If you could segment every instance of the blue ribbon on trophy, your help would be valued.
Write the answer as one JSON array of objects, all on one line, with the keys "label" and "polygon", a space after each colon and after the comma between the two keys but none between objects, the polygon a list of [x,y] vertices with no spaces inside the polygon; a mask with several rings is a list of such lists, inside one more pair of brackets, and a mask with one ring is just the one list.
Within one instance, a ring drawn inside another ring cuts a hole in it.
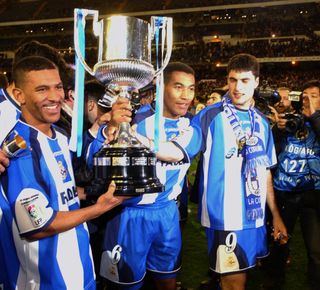
[{"label": "blue ribbon on trophy", "polygon": [[[72,126],[70,142],[69,146],[71,151],[76,151],[78,158],[81,154],[82,148],[83,120],[84,112],[84,89],[85,73],[85,69],[82,64],[77,54],[75,54],[75,100],[73,109],[72,122]],[[86,14],[84,9],[75,9],[75,31],[76,33],[74,37],[78,39],[79,48],[83,57],[84,57],[85,53],[85,18]]]},{"label": "blue ribbon on trophy", "polygon": [[[160,127],[161,129],[160,122],[161,118],[162,120],[163,108],[163,101],[164,95],[163,97],[164,92],[163,87],[164,89],[163,71],[157,75],[156,80],[156,96],[155,115],[154,138],[154,152],[158,152],[159,148],[159,143]],[[163,64],[164,63],[159,64],[159,45],[160,29],[163,27],[164,19],[163,17],[155,17],[154,20],[155,37],[156,49],[156,70],[160,70],[159,69]],[[161,57],[163,63],[163,52],[164,48],[162,47],[161,48],[161,52],[162,54]],[[163,37],[165,37],[165,33],[162,33],[162,42],[164,45],[164,41]],[[163,28],[161,32],[164,32]]]}]

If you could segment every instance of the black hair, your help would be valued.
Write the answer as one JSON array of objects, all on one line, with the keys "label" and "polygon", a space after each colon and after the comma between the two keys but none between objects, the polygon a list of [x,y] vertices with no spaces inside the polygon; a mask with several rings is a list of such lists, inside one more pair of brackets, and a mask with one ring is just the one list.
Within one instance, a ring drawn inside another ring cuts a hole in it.
[{"label": "black hair", "polygon": [[171,62],[165,67],[164,72],[164,82],[166,83],[170,78],[172,73],[176,71],[177,72],[183,72],[189,74],[193,74],[191,75],[195,76],[195,72],[193,69],[193,68],[186,64],[181,62]]},{"label": "black hair", "polygon": [[316,87],[320,89],[320,81],[318,80],[311,80],[307,82],[302,86],[302,91],[303,91],[309,88]]},{"label": "black hair", "polygon": [[62,56],[57,49],[47,44],[41,43],[35,40],[33,40],[23,44],[16,50],[14,55],[13,66],[17,63],[22,59],[26,57],[35,56],[40,56],[48,59],[57,65],[59,70],[60,76],[63,82],[65,89],[70,88],[74,89],[74,78],[72,69],[68,67],[68,65]]},{"label": "black hair", "polygon": [[102,98],[105,93],[105,87],[100,83],[96,80],[90,80],[85,83],[85,87],[84,92],[86,102],[88,99],[93,100],[97,103]]},{"label": "black hair", "polygon": [[228,75],[231,70],[233,70],[242,72],[245,71],[252,71],[252,72],[255,77],[259,77],[260,72],[260,68],[259,63],[256,57],[252,55],[244,53],[240,54],[234,55],[229,61],[227,68],[227,71]]},{"label": "black hair", "polygon": [[53,62],[46,58],[39,56],[31,56],[23,58],[13,65],[12,73],[12,77],[14,82],[17,87],[21,86],[25,74],[31,71],[49,70],[54,69],[58,70],[58,67]]},{"label": "black hair", "polygon": [[4,89],[8,87],[9,86],[9,82],[7,76],[5,74],[1,73],[0,74],[0,88],[4,88]]}]

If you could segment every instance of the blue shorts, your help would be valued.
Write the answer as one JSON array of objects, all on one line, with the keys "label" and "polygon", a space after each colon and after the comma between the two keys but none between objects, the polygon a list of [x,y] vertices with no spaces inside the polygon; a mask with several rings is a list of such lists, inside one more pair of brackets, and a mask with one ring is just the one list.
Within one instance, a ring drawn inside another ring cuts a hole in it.
[{"label": "blue shorts", "polygon": [[140,282],[144,277],[147,270],[156,273],[159,280],[168,277],[166,276],[174,277],[176,272],[180,269],[181,261],[181,236],[179,224],[179,215],[177,207],[173,200],[163,205],[156,207],[156,204],[133,207],[124,207],[122,211],[107,223],[103,245],[103,251],[101,260],[100,275],[113,282],[125,285],[129,285]]},{"label": "blue shorts", "polygon": [[205,228],[207,237],[210,269],[215,272],[222,274],[234,273],[241,272],[256,265],[256,259],[264,257],[268,255],[266,228],[267,227],[263,226],[262,227],[237,231],[227,231]]}]

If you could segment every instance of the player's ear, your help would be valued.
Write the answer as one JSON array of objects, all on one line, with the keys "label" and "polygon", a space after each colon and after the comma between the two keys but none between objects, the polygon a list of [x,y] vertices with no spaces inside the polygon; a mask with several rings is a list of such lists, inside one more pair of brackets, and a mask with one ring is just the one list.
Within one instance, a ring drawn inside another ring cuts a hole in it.
[{"label": "player's ear", "polygon": [[14,88],[12,91],[13,94],[15,99],[21,104],[19,105],[24,105],[25,103],[25,96],[22,90],[18,88]]},{"label": "player's ear", "polygon": [[259,84],[259,77],[256,77],[255,82],[255,88],[257,88]]}]

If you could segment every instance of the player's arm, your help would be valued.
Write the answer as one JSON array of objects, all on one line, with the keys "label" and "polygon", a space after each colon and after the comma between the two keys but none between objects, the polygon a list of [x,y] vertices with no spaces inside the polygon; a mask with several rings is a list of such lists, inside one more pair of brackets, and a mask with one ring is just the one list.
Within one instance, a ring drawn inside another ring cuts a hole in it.
[{"label": "player's arm", "polygon": [[96,203],[90,206],[76,210],[72,211],[61,211],[57,212],[52,222],[43,230],[33,234],[25,236],[28,240],[36,240],[57,234],[63,232],[67,231],[87,221],[95,218],[99,216],[113,208],[121,203],[124,199],[124,197],[114,197],[113,194],[115,190],[115,184],[111,183],[109,187],[107,192],[99,197]]},{"label": "player's arm", "polygon": [[287,231],[285,226],[280,215],[276,202],[275,197],[273,186],[272,175],[270,170],[268,170],[267,175],[267,204],[272,214],[273,219],[274,237],[275,241],[279,236],[279,234],[283,234],[282,235],[287,237]]}]

